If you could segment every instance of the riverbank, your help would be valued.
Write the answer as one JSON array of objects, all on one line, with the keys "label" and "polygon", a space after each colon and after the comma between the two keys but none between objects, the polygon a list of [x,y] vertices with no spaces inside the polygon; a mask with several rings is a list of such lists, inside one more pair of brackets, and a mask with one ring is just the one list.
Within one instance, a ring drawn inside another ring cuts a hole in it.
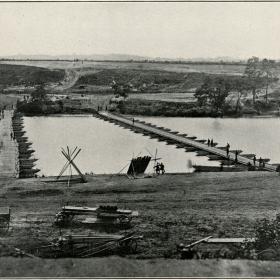
[{"label": "riverbank", "polygon": [[[128,115],[151,116],[174,117],[211,117],[215,118],[220,117],[231,117],[235,118],[246,117],[262,117],[270,116],[279,117],[280,114],[279,109],[279,100],[271,100],[269,104],[265,104],[264,102],[258,102],[254,105],[248,100],[247,105],[242,108],[242,110],[236,111],[236,108],[233,106],[229,106],[222,112],[218,112],[209,106],[199,107],[195,101],[190,101],[182,102],[172,101],[154,100],[142,99],[139,94],[139,97],[129,98],[127,100],[119,102],[118,104],[111,103],[108,107],[110,111]],[[170,96],[172,97],[172,93]]]}]

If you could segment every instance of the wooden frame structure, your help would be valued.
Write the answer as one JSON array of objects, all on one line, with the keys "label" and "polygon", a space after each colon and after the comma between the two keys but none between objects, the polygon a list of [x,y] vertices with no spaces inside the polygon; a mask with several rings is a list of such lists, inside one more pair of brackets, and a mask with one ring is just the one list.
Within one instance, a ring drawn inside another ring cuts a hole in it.
[{"label": "wooden frame structure", "polygon": [[87,182],[86,178],[85,177],[74,162],[74,161],[80,152],[82,150],[76,146],[74,150],[72,151],[70,150],[68,146],[67,147],[67,152],[65,149],[61,148],[61,152],[64,157],[65,157],[67,161],[60,172],[56,178],[57,182],[64,173],[69,167],[70,174],[69,177],[69,183],[72,178],[72,167],[76,170],[81,179],[81,180],[83,183]]}]

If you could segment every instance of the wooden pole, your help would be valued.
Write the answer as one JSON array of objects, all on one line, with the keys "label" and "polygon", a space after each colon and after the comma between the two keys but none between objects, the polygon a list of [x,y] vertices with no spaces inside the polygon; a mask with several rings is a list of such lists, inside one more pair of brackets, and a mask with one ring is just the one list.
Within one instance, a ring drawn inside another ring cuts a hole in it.
[{"label": "wooden pole", "polygon": [[[87,182],[85,177],[81,172],[73,161],[73,158],[71,161],[70,157],[69,159],[66,153],[62,151],[63,154],[66,158],[67,159],[69,160],[69,164],[71,164],[78,173],[80,176],[83,182]],[[81,150],[80,148],[79,152]]]}]

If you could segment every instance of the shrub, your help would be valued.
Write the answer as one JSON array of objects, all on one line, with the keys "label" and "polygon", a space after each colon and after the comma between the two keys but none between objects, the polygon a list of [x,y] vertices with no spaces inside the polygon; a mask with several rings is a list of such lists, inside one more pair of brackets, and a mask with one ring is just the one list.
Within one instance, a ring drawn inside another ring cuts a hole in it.
[{"label": "shrub", "polygon": [[267,259],[275,259],[280,260],[280,215],[277,215],[274,220],[270,220],[265,218],[257,221],[254,229],[255,233],[254,242],[247,242],[245,245],[244,252],[245,256],[250,258]]}]

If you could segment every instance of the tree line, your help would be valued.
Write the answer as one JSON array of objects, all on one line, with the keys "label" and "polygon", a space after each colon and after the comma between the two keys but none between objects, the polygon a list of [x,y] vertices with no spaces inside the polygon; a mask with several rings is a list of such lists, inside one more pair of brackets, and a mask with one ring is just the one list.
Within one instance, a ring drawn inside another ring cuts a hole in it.
[{"label": "tree line", "polygon": [[233,77],[231,76],[225,76],[210,78],[212,77],[207,77],[202,85],[196,90],[195,95],[199,107],[207,106],[218,113],[223,114],[226,107],[226,99],[230,93],[236,93],[236,99],[235,112],[238,113],[240,109],[242,96],[251,92],[253,106],[256,102],[257,94],[261,89],[265,89],[265,102],[268,103],[268,93],[269,85],[277,81],[278,79],[276,75],[277,65],[274,60],[265,59],[261,60],[257,57],[248,58],[244,73],[240,76]]}]

